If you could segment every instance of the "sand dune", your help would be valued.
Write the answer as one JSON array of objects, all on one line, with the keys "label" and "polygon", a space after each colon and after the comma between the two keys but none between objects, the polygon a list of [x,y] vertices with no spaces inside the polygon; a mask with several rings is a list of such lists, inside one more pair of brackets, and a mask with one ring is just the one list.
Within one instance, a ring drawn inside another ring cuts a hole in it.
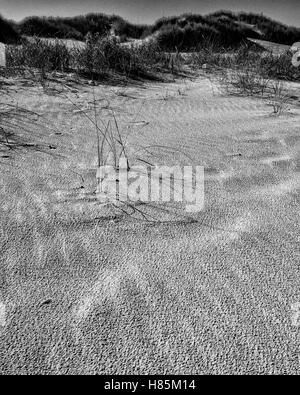
[{"label": "sand dune", "polygon": [[[187,223],[180,217],[165,223],[159,222],[170,217],[154,207],[148,211],[158,219],[153,223],[105,216],[93,195],[96,179],[96,150],[94,129],[63,95],[51,95],[36,86],[22,88],[17,78],[9,89],[20,106],[41,115],[42,119],[26,118],[27,126],[16,129],[14,139],[23,143],[15,150],[0,151],[1,185],[0,258],[0,337],[1,373],[110,374],[153,374],[160,373],[203,374],[216,373],[299,374],[299,328],[292,323],[292,306],[300,301],[299,273],[300,247],[299,108],[295,102],[288,113],[275,117],[267,103],[259,99],[227,96],[215,80],[200,76],[196,79],[165,84],[157,83],[128,87],[126,96],[120,94],[120,87],[95,86],[96,98],[109,101],[125,131],[131,125],[129,139],[130,144],[147,143],[171,146],[185,152],[195,165],[206,166],[205,209],[194,217],[198,222]],[[68,94],[82,109],[93,99],[92,87],[86,86]],[[169,151],[156,159],[159,164],[185,163],[187,157],[176,151]],[[105,120],[107,115],[104,105],[100,116]]]}]

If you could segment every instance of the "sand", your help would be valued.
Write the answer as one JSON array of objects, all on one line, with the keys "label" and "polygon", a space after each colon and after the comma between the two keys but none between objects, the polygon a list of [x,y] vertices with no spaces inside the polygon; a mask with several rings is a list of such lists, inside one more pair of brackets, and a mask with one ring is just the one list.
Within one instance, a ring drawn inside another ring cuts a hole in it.
[{"label": "sand", "polygon": [[[203,75],[193,80],[133,85],[128,88],[97,86],[95,92],[102,121],[108,117],[105,108],[109,102],[124,129],[131,127],[130,144],[154,143],[167,145],[185,151],[196,165],[206,166],[205,209],[193,217],[198,221],[190,224],[180,217],[171,220],[157,208],[150,209],[157,222],[135,221],[126,216],[119,218],[105,216],[93,194],[96,170],[96,154],[95,133],[88,121],[70,102],[91,112],[94,87],[73,85],[68,93],[69,101],[63,95],[17,79],[11,80],[8,89],[15,103],[33,112],[16,119],[18,124],[11,136],[15,149],[0,148],[0,211],[0,373],[43,374],[299,374],[299,326],[295,325],[293,306],[300,302],[299,262],[300,176],[299,158],[300,138],[299,132],[300,106],[296,99],[288,112],[276,118],[267,102],[260,99],[230,96],[223,92],[218,82]],[[173,151],[155,158],[161,164],[185,163],[186,157]]]}]

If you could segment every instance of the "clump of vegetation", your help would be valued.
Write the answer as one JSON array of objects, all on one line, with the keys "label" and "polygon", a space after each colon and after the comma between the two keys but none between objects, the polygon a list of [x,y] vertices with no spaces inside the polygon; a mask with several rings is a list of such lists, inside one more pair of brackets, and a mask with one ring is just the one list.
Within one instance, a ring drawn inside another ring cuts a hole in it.
[{"label": "clump of vegetation", "polygon": [[269,53],[264,56],[260,57],[257,67],[260,70],[262,74],[271,78],[277,78],[283,80],[296,81],[300,81],[300,68],[293,66],[292,61],[293,54],[289,51],[279,56],[275,56]]},{"label": "clump of vegetation", "polygon": [[221,48],[213,42],[198,51],[192,54],[189,58],[191,65],[198,68],[205,64],[215,69],[225,69],[234,70],[238,73],[236,75],[244,86],[248,85],[255,89],[255,83],[253,86],[253,77],[268,79],[276,79],[292,81],[300,81],[300,68],[294,67],[292,63],[293,52],[287,52],[278,56],[253,46],[252,43],[244,43],[237,48],[231,49]]},{"label": "clump of vegetation", "polygon": [[275,81],[271,86],[269,97],[269,103],[272,107],[273,109],[273,113],[278,116],[279,116],[284,112],[288,110],[289,106],[289,96],[286,91],[285,87],[283,83],[279,81]]},{"label": "clump of vegetation", "polygon": [[47,72],[56,71],[74,71],[81,75],[87,75],[91,78],[96,79],[103,77],[110,73],[117,73],[129,78],[144,77],[151,74],[156,71],[164,71],[168,70],[176,73],[178,62],[170,62],[171,56],[166,53],[154,42],[146,43],[140,46],[127,46],[122,45],[114,38],[107,36],[103,37],[98,34],[94,35],[90,33],[87,36],[86,45],[69,49],[63,41],[57,40],[52,41],[38,38],[24,39],[21,45],[7,47],[7,63],[9,68],[20,69],[24,69],[28,68],[40,70],[44,79]]},{"label": "clump of vegetation", "polygon": [[226,83],[227,90],[230,91],[232,87],[235,93],[247,96],[264,96],[269,84],[269,80],[254,72],[250,69],[244,69],[246,70],[239,69],[241,70],[233,70],[225,75],[225,77],[222,81]]},{"label": "clump of vegetation", "polygon": [[172,56],[164,51],[155,41],[151,41],[138,46],[132,45],[126,46],[122,45],[111,37],[101,37],[98,35],[88,35],[88,37],[85,48],[79,48],[73,51],[75,61],[81,70],[87,71],[92,74],[102,75],[111,72],[120,73],[128,77],[143,77],[157,71],[170,71],[173,73],[177,72],[179,67],[179,61],[172,61]]},{"label": "clump of vegetation", "polygon": [[7,64],[9,67],[20,68],[32,68],[41,70],[42,73],[45,77],[45,73],[49,71],[67,71],[69,68],[71,57],[70,53],[65,44],[57,40],[53,42],[50,42],[37,38],[30,40],[22,40],[22,44],[17,46],[9,46],[7,49]]},{"label": "clump of vegetation", "polygon": [[73,60],[79,70],[92,74],[101,75],[108,73],[110,71],[120,73],[129,76],[138,74],[139,65],[134,53],[129,48],[120,46],[115,39],[107,37],[102,38],[98,35],[89,34],[86,41],[86,46],[83,48],[78,48],[73,50]]}]

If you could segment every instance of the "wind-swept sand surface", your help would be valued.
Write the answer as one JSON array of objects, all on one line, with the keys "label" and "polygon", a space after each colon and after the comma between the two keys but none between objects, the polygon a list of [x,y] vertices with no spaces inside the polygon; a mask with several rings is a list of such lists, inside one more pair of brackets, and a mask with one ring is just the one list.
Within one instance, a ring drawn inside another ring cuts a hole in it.
[{"label": "wind-swept sand surface", "polygon": [[[96,178],[96,147],[93,127],[79,110],[92,111],[93,92],[91,86],[70,88],[68,97],[14,80],[8,88],[13,101],[33,112],[15,118],[14,150],[0,147],[1,192],[0,259],[0,373],[41,374],[164,374],[255,373],[262,374],[299,373],[299,352],[300,330],[292,306],[300,302],[300,163],[299,104],[291,105],[289,112],[279,117],[272,115],[272,108],[259,99],[224,95],[218,84],[202,76],[195,80],[168,84],[157,83],[126,88],[96,86],[95,94],[104,122],[108,101],[125,130],[130,130],[130,142],[140,144],[147,141],[174,147],[187,153],[195,165],[204,165],[206,170],[205,192],[206,208],[194,217],[199,221],[190,224],[183,220],[149,223],[128,218],[101,217],[100,209],[93,194]],[[165,164],[183,163],[186,157],[170,152],[156,160]],[[164,212],[153,209],[153,215],[165,220]]]}]

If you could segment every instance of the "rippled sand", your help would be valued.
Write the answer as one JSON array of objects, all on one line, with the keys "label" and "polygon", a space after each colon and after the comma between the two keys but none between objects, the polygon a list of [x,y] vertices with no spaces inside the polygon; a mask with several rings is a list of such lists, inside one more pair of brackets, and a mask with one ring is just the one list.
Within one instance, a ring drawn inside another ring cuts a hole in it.
[{"label": "rippled sand", "polygon": [[[17,80],[11,80],[10,93],[19,106],[39,114],[41,119],[31,113],[19,120],[14,134],[15,150],[0,148],[0,196],[1,200],[0,243],[0,373],[85,373],[127,374],[274,373],[299,373],[299,331],[292,306],[300,302],[299,263],[300,162],[299,105],[297,101],[281,117],[275,117],[266,102],[258,99],[229,96],[223,93],[217,81],[202,76],[197,79],[166,84],[156,83],[124,88],[101,86],[94,89],[103,122],[108,117],[105,108],[109,102],[125,132],[130,125],[129,144],[151,144],[172,146],[186,153],[194,164],[206,166],[205,209],[194,217],[197,221],[189,224],[177,214],[176,207],[173,219],[156,207],[147,209],[157,220],[153,223],[104,216],[93,193],[96,177],[96,147],[93,127],[71,101],[87,111],[92,111],[93,89],[89,86],[72,88],[66,97]],[[185,163],[186,156],[174,151],[169,151],[155,160],[161,164]]]}]

